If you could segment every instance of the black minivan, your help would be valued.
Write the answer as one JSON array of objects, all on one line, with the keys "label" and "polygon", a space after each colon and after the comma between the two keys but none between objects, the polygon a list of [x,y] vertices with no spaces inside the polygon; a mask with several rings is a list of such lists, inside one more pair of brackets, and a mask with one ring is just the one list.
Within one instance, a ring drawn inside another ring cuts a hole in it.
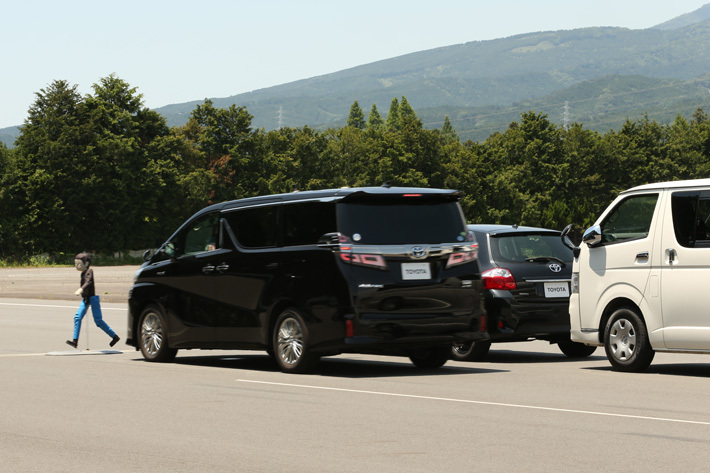
[{"label": "black minivan", "polygon": [[141,267],[130,290],[127,343],[141,350],[146,361],[171,361],[179,349],[265,349],[285,372],[304,372],[312,370],[321,356],[351,352],[408,356],[417,367],[439,368],[450,358],[451,342],[470,343],[487,339],[481,281],[477,261],[477,241],[467,227],[459,204],[460,192],[451,190],[383,186],[299,192],[250,198],[212,205],[191,216]]}]

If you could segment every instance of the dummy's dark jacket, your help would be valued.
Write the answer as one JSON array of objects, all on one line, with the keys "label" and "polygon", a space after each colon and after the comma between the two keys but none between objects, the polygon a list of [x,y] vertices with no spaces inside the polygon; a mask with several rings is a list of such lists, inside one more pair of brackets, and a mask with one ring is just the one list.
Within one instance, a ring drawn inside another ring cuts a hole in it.
[{"label": "dummy's dark jacket", "polygon": [[88,303],[90,298],[95,295],[95,290],[93,273],[93,269],[90,268],[85,271],[81,273],[81,282],[82,295],[83,299]]}]

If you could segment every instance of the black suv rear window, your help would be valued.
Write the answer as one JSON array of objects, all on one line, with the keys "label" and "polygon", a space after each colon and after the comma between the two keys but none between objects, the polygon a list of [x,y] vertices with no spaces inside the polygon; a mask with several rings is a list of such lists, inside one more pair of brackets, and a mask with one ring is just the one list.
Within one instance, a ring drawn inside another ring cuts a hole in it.
[{"label": "black suv rear window", "polygon": [[338,231],[349,238],[355,243],[370,245],[434,244],[464,241],[467,231],[458,202],[434,202],[423,200],[420,204],[413,200],[397,201],[388,200],[387,202],[376,201],[363,203],[343,203],[338,205]]},{"label": "black suv rear window", "polygon": [[560,236],[556,234],[527,233],[525,234],[503,235],[492,235],[490,239],[490,243],[493,256],[496,261],[505,262],[521,263],[530,258],[539,258],[552,257],[567,262],[571,263],[573,258],[572,251],[562,244]]}]

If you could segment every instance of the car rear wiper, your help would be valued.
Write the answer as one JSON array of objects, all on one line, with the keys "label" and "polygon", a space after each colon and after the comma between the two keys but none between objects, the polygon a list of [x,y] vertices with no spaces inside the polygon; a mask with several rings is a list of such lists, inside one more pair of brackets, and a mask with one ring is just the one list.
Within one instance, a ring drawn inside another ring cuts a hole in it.
[{"label": "car rear wiper", "polygon": [[564,266],[566,266],[566,263],[562,260],[556,257],[550,256],[540,256],[542,257],[526,258],[525,261],[528,262],[543,262],[541,263],[552,261],[558,262]]}]

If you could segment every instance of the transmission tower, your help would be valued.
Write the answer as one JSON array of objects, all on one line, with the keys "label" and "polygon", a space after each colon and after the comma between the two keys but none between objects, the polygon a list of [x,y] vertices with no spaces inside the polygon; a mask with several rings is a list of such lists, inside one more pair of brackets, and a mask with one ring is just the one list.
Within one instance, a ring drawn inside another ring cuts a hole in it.
[{"label": "transmission tower", "polygon": [[283,110],[281,105],[279,108],[279,110],[277,116],[277,127],[279,130],[283,128]]}]

